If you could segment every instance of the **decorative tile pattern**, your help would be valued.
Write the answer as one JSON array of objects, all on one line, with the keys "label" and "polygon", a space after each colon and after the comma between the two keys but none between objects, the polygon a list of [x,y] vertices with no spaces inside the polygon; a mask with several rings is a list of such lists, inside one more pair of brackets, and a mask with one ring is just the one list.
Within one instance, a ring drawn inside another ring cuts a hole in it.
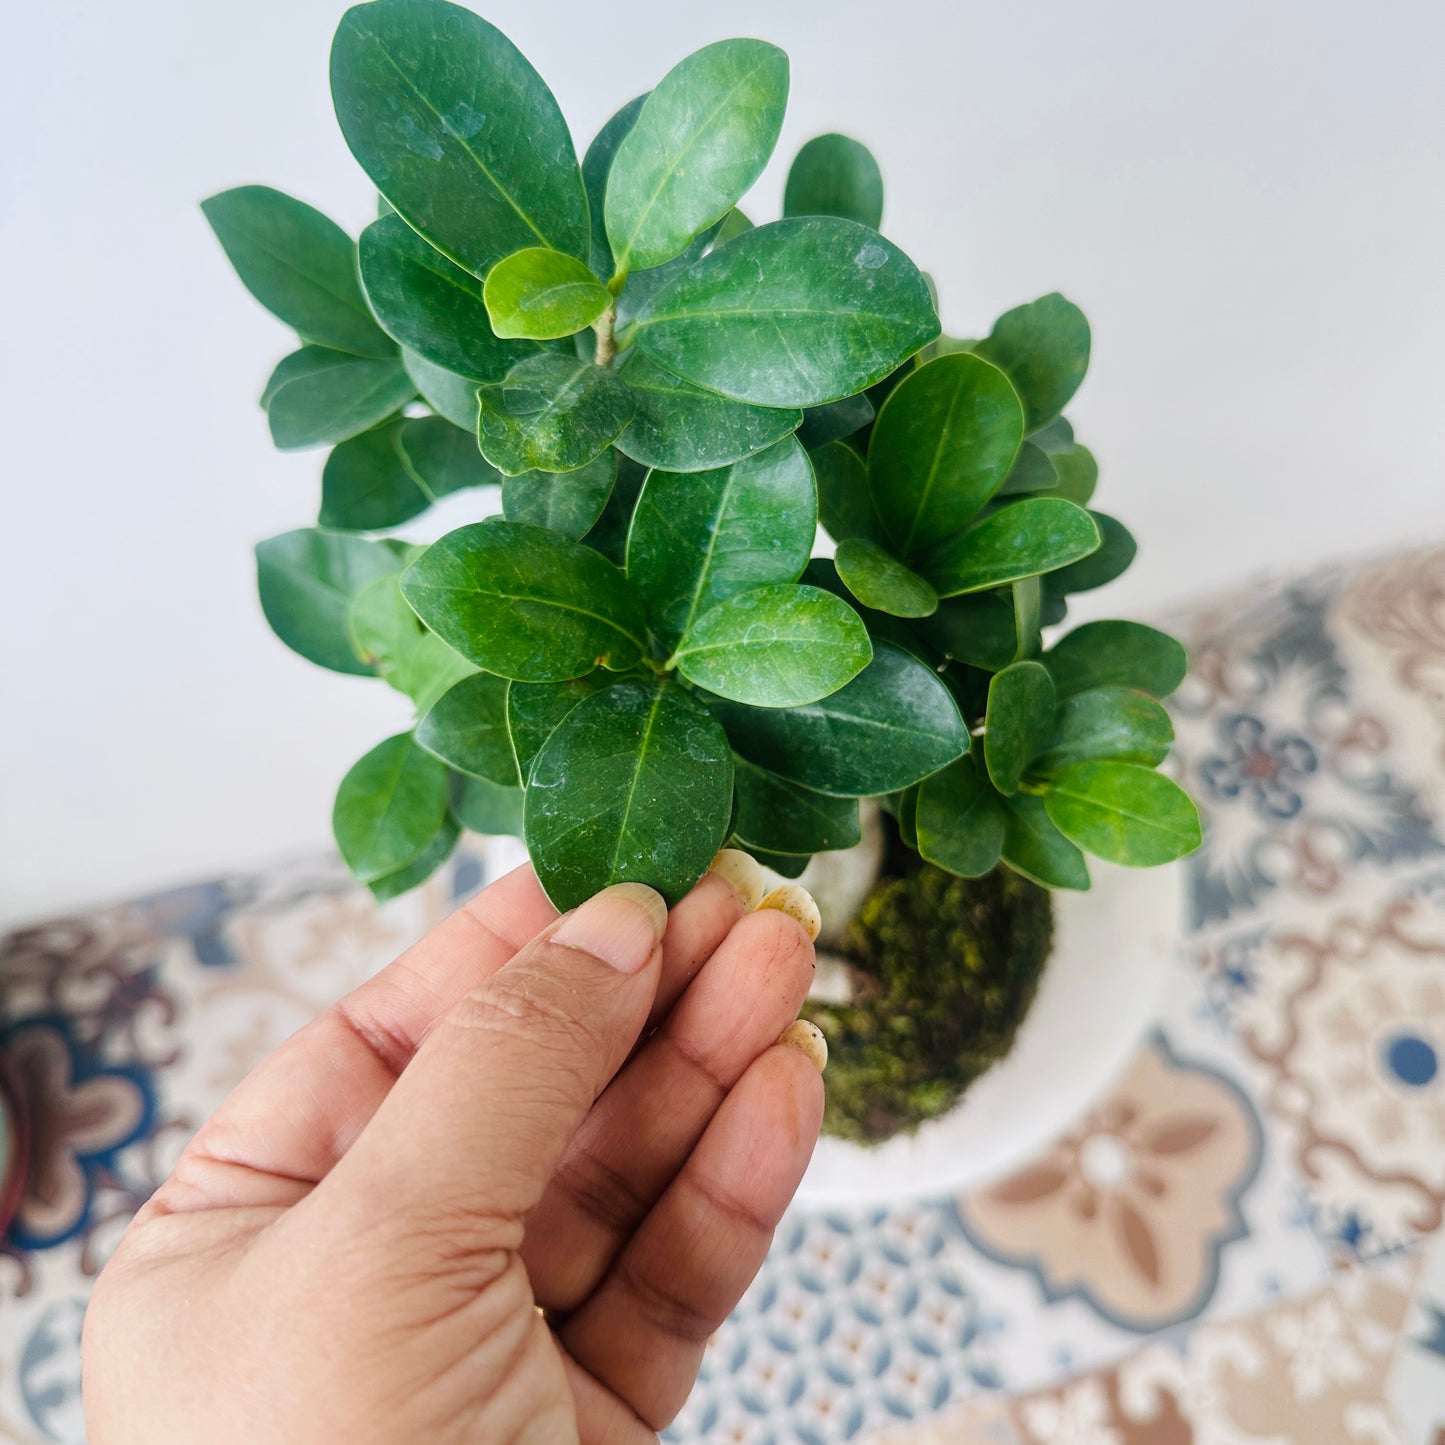
[{"label": "decorative tile pattern", "polygon": [[[1155,1031],[1118,1084],[1069,1135],[1009,1179],[965,1197],[869,1211],[789,1214],[756,1284],[709,1347],[699,1388],[666,1439],[695,1445],[1445,1445],[1445,587],[1445,549],[1258,595],[1252,588],[1194,614],[1194,673],[1177,702],[1181,773],[1207,804],[1207,847],[1192,866],[1193,931],[1171,966]],[[88,1288],[126,1225],[200,1121],[259,1057],[343,990],[372,973],[481,882],[479,859],[467,854],[419,894],[377,910],[331,864],[304,860],[262,875],[224,879],[18,933],[0,943],[0,1049],[37,1103],[29,1191],[0,1256],[0,1441],[7,1445],[83,1445],[77,1344]]]}]

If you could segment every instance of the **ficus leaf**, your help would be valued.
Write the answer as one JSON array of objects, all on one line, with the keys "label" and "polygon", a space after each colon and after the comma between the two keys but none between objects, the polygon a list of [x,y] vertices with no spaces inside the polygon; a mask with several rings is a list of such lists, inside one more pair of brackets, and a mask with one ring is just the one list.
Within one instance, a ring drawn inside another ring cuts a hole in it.
[{"label": "ficus leaf", "polygon": [[403,364],[416,390],[422,398],[438,415],[475,438],[479,420],[479,392],[481,381],[440,367],[414,352],[403,350]]},{"label": "ficus leaf", "polygon": [[1200,846],[1202,836],[1198,812],[1192,800],[1175,782],[1145,765],[1113,760],[1093,760],[1074,763],[1055,778],[1043,801],[1051,822],[1074,843],[1112,863],[1138,867],[1155,866],[1183,857]]},{"label": "ficus leaf", "polygon": [[395,526],[425,511],[433,499],[420,478],[413,472],[400,440],[407,421],[399,417],[339,444],[329,454],[322,475],[322,500],[318,521],[324,527],[356,531],[377,530]]},{"label": "ficus leaf", "polygon": [[864,624],[846,602],[820,589],[792,583],[766,585],[728,598],[691,620],[671,659],[685,678],[721,697],[759,707],[788,708],[815,702],[838,690],[859,673],[871,659],[872,649]]},{"label": "ficus leaf", "polygon": [[747,759],[817,791],[856,798],[900,791],[968,752],[970,737],[951,692],[932,669],[892,643],[878,642],[871,663],[845,687],[815,703],[793,708],[756,708],[719,700],[711,705],[724,724],[734,748]]},{"label": "ficus leaf", "polygon": [[392,687],[412,699],[420,716],[457,681],[475,671],[473,665],[425,627],[401,594],[399,574],[393,573],[371,581],[355,595],[348,620],[353,645],[360,657]]},{"label": "ficus leaf", "polygon": [[794,440],[786,439],[766,450],[724,468],[688,474],[654,470],[647,478],[633,516],[627,548],[627,572],[644,603],[654,632],[667,644],[673,644],[698,616],[730,597],[768,583],[794,583],[808,561],[816,530],[814,487],[809,460]]},{"label": "ficus leaf", "polygon": [[657,888],[671,904],[679,900],[701,877],[725,839],[731,811],[733,780],[731,755],[722,728],[697,699],[668,679],[622,681],[579,702],[552,732],[534,762],[525,799],[525,838],[542,885],[558,909],[572,909],[612,882],[635,880]]},{"label": "ficus leaf", "polygon": [[386,358],[395,355],[395,345],[373,319],[356,278],[356,245],[339,226],[314,208],[271,187],[250,185],[222,192],[202,202],[202,210],[244,285],[261,304],[310,343],[365,357]]},{"label": "ficus leaf", "polygon": [[1051,498],[1025,498],[998,508],[946,541],[932,547],[918,559],[917,567],[943,598],[982,590],[1056,569],[1088,555],[1100,545],[1099,531],[1088,513],[1070,503]]},{"label": "ficus leaf", "polygon": [[1120,620],[1102,620],[1084,624],[1063,636],[1043,658],[1054,678],[1059,697],[1066,698],[1090,688],[1111,684],[1135,688],[1157,698],[1165,698],[1179,686],[1187,672],[1188,660],[1184,647],[1171,636],[1143,624]]},{"label": "ficus leaf", "polygon": [[835,560],[838,574],[853,595],[865,606],[894,616],[910,618],[926,617],[937,609],[939,599],[933,588],[922,578],[875,543],[863,537],[851,537],[839,544]]},{"label": "ficus leaf", "polygon": [[483,381],[499,381],[513,364],[535,350],[534,346],[500,338],[494,333],[483,297],[483,284],[474,274],[455,264],[395,215],[372,222],[362,233],[359,246],[361,277],[369,303],[388,333],[405,347],[438,367]]},{"label": "ficus leaf", "polygon": [[1175,736],[1169,715],[1160,703],[1145,693],[1129,687],[1107,685],[1076,693],[1060,702],[1048,740],[1029,765],[1029,773],[1048,777],[1081,760],[1112,759],[1153,766],[1165,760]]},{"label": "ficus leaf", "polygon": [[383,4],[358,4],[343,14],[331,52],[331,90],[341,128],[354,157],[401,217],[441,252],[482,278],[495,261],[527,245],[545,245],[585,260],[590,245],[586,195],[565,118],[541,77],[503,34],[471,11],[441,0],[388,0]]},{"label": "ficus leaf", "polygon": [[495,519],[458,528],[430,546],[405,574],[402,587],[407,600],[432,630],[479,667],[504,677],[528,681],[559,681],[580,676],[600,665],[619,671],[636,663],[645,645],[645,626],[640,605],[622,573],[588,547],[538,527]]},{"label": "ficus leaf", "polygon": [[556,683],[509,682],[507,693],[507,716],[509,733],[518,768],[523,780],[528,778],[537,755],[552,732],[575,706],[585,698],[610,686],[618,680],[615,674],[599,669],[578,678]]},{"label": "ficus leaf", "polygon": [[545,352],[516,364],[502,383],[481,388],[480,443],[484,456],[505,475],[512,476],[535,470],[565,472],[585,466],[614,441],[632,417],[634,403],[627,385],[613,372],[583,360]]},{"label": "ficus leaf", "polygon": [[601,515],[612,492],[617,473],[617,453],[609,448],[581,468],[566,473],[530,472],[504,479],[502,485],[503,512],[507,520],[545,527],[573,540],[586,535]]},{"label": "ficus leaf", "polygon": [[875,409],[867,393],[859,394],[807,409],[803,414],[803,420],[798,432],[799,441],[810,451],[822,448],[830,443],[851,438],[875,419]]},{"label": "ficus leaf", "polygon": [[1052,457],[1031,439],[1026,439],[1022,444],[1014,463],[998,492],[999,496],[1056,491],[1060,479]]},{"label": "ficus leaf", "polygon": [[617,475],[612,492],[598,520],[582,540],[586,546],[594,550],[618,567],[624,567],[628,535],[637,501],[648,473],[646,469],[619,452],[617,464]]},{"label": "ficus leaf", "polygon": [[401,565],[399,548],[393,543],[302,528],[265,540],[256,546],[258,590],[263,613],[275,633],[286,645],[310,661],[334,671],[371,676],[373,669],[358,656],[350,638],[349,617],[354,596],[370,581],[397,571]]},{"label": "ficus leaf", "polygon": [[831,441],[810,454],[817,484],[819,520],[837,543],[855,537],[881,542],[882,531],[868,485],[867,465],[856,449],[845,441]]},{"label": "ficus leaf", "polygon": [[731,835],[744,849],[763,848],[796,856],[851,847],[860,841],[861,833],[858,800],[813,792],[740,758],[735,758],[735,801]]},{"label": "ficus leaf", "polygon": [[293,450],[341,442],[381,423],[413,398],[416,388],[399,360],[365,358],[316,346],[306,346],[282,359],[269,378],[264,395],[272,439],[279,450]]},{"label": "ficus leaf", "polygon": [[817,406],[852,394],[883,378],[937,334],[938,320],[923,277],[903,253],[865,225],[833,218],[796,218],[759,226],[691,265],[651,301],[635,322],[636,344],[670,369],[701,386],[739,400],[775,407]]},{"label": "ficus leaf", "polygon": [[995,673],[1009,665],[1018,654],[1017,618],[1009,597],[991,592],[981,592],[942,600],[933,615],[921,622],[920,629],[930,644],[946,657]]},{"label": "ficus leaf", "polygon": [[1090,513],[1102,537],[1100,548],[1083,558],[1046,576],[1045,584],[1051,592],[1066,595],[1097,589],[1118,578],[1132,563],[1137,553],[1137,543],[1125,526],[1110,515],[1095,511]]},{"label": "ficus leaf", "polygon": [[614,261],[606,233],[604,210],[606,186],[612,162],[618,146],[633,126],[647,97],[645,92],[622,107],[609,118],[587,149],[581,167],[588,203],[591,226],[590,268],[596,276],[610,277],[614,270]]},{"label": "ficus leaf", "polygon": [[522,837],[524,824],[524,789],[514,786],[501,786],[488,780],[467,775],[455,775],[451,807],[456,818],[468,831],[485,836],[505,836]]},{"label": "ficus leaf", "polygon": [[1029,432],[1045,426],[1056,418],[1076,392],[1087,370],[1090,350],[1090,325],[1080,309],[1057,293],[1053,293],[1007,312],[997,320],[990,336],[976,344],[975,353],[1005,370],[1023,401]]},{"label": "ficus leaf", "polygon": [[839,134],[825,134],[805,143],[790,168],[785,189],[783,213],[787,217],[817,215],[843,217],[877,229],[881,222],[883,202],[883,180],[877,163],[863,144]]},{"label": "ficus leaf", "polygon": [[340,852],[352,872],[367,884],[396,873],[415,861],[441,830],[447,809],[449,786],[446,766],[417,745],[409,732],[388,739],[363,756],[346,774],[339,787],[333,811],[333,829]]},{"label": "ficus leaf", "polygon": [[368,883],[368,888],[374,900],[379,904],[383,904],[422,884],[443,866],[454,850],[460,834],[460,823],[449,813],[444,816],[435,836],[406,867]]},{"label": "ficus leaf", "polygon": [[1050,456],[1059,479],[1052,494],[1085,507],[1095,494],[1099,474],[1097,462],[1087,447],[1079,444],[1067,450],[1056,452]]},{"label": "ficus leaf", "polygon": [[510,788],[519,787],[521,782],[508,728],[507,713],[508,681],[487,672],[475,672],[454,684],[433,703],[416,728],[416,742],[459,772]]},{"label": "ficus leaf", "polygon": [[1003,801],[978,766],[975,758],[966,755],[926,779],[918,786],[913,820],[919,853],[928,861],[961,877],[979,877],[991,870],[1000,860],[1009,815]]},{"label": "ficus leaf", "polygon": [[1007,815],[1002,853],[1003,860],[1016,871],[1045,887],[1086,892],[1090,886],[1087,861],[1078,847],[1062,834],[1051,820],[1041,799],[1031,794],[1019,793],[1005,800]]},{"label": "ficus leaf", "polygon": [[685,58],[664,77],[646,99],[632,127],[617,146],[607,182],[605,204],[606,227],[618,274],[660,265],[683,250],[692,237],[723,217],[760,175],[776,144],[787,100],[789,72],[787,56],[776,47],[760,40],[736,39],[713,43]]},{"label": "ficus leaf", "polygon": [[1055,717],[1055,692],[1049,671],[1038,662],[1026,660],[1015,663],[995,674],[990,680],[985,721],[984,756],[990,781],[1004,795],[1016,793],[1026,765],[1046,743]]},{"label": "ficus leaf", "polygon": [[580,260],[544,247],[534,247],[518,251],[495,264],[486,279],[484,297],[492,328],[499,337],[544,340],[570,336],[594,324],[613,303],[609,291]]},{"label": "ficus leaf", "polygon": [[1041,578],[1036,576],[1017,580],[1011,585],[1010,593],[1013,609],[1017,659],[1037,658],[1042,648],[1042,622],[1043,588]]},{"label": "ficus leaf", "polygon": [[890,394],[877,416],[869,446],[869,484],[875,508],[899,555],[911,561],[931,546],[961,531],[996,493],[1014,464],[1023,436],[1023,412],[1012,386],[1002,371],[971,354],[959,353],[937,359],[913,371]]},{"label": "ficus leaf", "polygon": [[398,445],[411,476],[432,501],[460,490],[502,483],[501,475],[481,456],[474,432],[464,431],[441,416],[409,418],[402,423],[398,436]]},{"label": "ficus leaf", "polygon": [[698,472],[726,466],[769,447],[794,431],[801,421],[801,410],[754,406],[717,395],[679,377],[642,352],[635,350],[628,352],[618,369],[633,394],[635,409],[633,419],[617,440],[618,448],[645,466],[676,472]]}]

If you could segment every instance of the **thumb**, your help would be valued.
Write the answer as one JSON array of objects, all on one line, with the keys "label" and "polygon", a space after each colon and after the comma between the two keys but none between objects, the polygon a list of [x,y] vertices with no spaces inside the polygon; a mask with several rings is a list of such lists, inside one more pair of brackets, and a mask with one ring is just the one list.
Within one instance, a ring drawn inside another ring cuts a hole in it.
[{"label": "thumb", "polygon": [[440,1235],[464,1247],[517,1247],[524,1219],[540,1198],[571,1138],[598,1096],[626,1060],[645,1024],[657,989],[667,908],[661,895],[640,883],[615,884],[559,920],[441,1018],[355,1144],[324,1182],[334,1208],[340,1192],[422,1237]]}]

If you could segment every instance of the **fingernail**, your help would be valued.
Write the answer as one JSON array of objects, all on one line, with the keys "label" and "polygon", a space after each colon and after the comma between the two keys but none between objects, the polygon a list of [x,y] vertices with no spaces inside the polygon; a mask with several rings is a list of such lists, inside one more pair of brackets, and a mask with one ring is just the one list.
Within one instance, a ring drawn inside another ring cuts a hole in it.
[{"label": "fingernail", "polygon": [[744,911],[750,913],[756,909],[764,896],[766,885],[761,865],[743,850],[726,848],[719,852],[708,871],[722,877],[733,889],[741,901]]},{"label": "fingernail", "polygon": [[623,882],[608,887],[570,914],[552,936],[552,942],[590,953],[618,971],[627,974],[635,973],[645,966],[662,936],[667,922],[667,906],[661,895],[651,887],[635,882]]},{"label": "fingernail", "polygon": [[758,906],[759,910],[766,909],[776,909],[785,913],[797,920],[809,934],[810,939],[816,941],[821,929],[821,916],[816,902],[808,891],[795,883],[789,883],[775,889],[763,898]]},{"label": "fingernail", "polygon": [[821,1075],[825,1071],[828,1059],[828,1049],[826,1039],[820,1029],[809,1021],[799,1019],[790,1024],[779,1037],[777,1042],[796,1049],[806,1056]]}]

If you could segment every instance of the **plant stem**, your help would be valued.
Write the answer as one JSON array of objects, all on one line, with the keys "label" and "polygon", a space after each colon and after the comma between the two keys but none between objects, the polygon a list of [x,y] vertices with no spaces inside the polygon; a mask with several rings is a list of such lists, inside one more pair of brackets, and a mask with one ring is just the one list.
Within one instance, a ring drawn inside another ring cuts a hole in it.
[{"label": "plant stem", "polygon": [[616,346],[613,329],[615,320],[615,307],[610,307],[594,325],[596,335],[595,364],[604,367],[608,365],[616,354]]}]

